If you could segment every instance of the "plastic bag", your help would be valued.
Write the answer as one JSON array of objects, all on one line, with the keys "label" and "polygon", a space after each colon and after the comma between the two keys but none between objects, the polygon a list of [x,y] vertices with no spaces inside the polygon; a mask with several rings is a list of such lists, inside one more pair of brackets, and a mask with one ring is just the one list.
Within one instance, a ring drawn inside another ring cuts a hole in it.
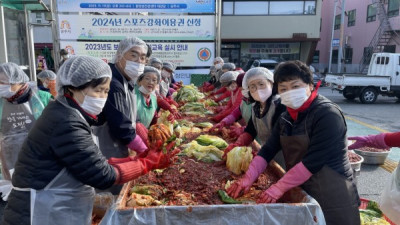
[{"label": "plastic bag", "polygon": [[393,222],[397,224],[400,224],[400,166],[397,166],[397,168],[392,175],[390,180],[389,182],[385,187],[380,200],[380,207],[384,214]]},{"label": "plastic bag", "polygon": [[234,147],[227,155],[227,163],[226,163],[228,170],[229,170],[239,176],[242,172],[246,172],[253,158],[252,152],[252,148],[250,147]]}]

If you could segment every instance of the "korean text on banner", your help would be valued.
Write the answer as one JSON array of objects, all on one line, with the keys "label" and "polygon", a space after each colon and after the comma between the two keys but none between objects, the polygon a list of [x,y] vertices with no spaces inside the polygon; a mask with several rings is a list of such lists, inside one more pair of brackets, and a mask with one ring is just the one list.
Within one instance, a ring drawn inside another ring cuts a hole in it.
[{"label": "korean text on banner", "polygon": [[178,13],[176,12],[185,13],[215,13],[215,0],[120,0],[116,1],[108,0],[57,0],[57,6],[59,12],[149,12]]},{"label": "korean text on banner", "polygon": [[211,15],[182,16],[172,15],[149,16],[127,15],[65,15],[59,14],[59,29],[60,39],[65,40],[121,40],[128,36],[134,36],[145,40],[214,40],[215,36],[215,16]]},{"label": "korean text on banner", "polygon": [[[211,66],[213,58],[216,56],[214,51],[215,47],[214,43],[206,42],[195,43],[183,42],[177,43],[167,42],[148,42],[152,50],[152,56],[159,58],[164,61],[169,61],[173,63],[177,66],[193,67],[198,66]],[[70,55],[87,55],[99,58],[106,62],[110,62],[115,54],[118,47],[119,42],[88,42],[66,41],[61,41],[60,45],[62,49],[66,49]]]}]

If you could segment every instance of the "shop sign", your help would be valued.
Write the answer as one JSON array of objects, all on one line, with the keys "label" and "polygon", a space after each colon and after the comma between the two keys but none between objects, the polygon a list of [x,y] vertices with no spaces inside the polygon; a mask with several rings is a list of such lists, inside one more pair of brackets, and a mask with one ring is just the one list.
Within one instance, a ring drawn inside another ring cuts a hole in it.
[{"label": "shop sign", "polygon": [[138,37],[145,40],[214,40],[215,36],[215,16],[211,15],[184,16],[174,15],[151,16],[125,15],[63,15],[59,15],[59,31],[60,39],[65,40],[121,40],[129,36]]},{"label": "shop sign", "polygon": [[147,12],[170,13],[215,13],[215,0],[118,0],[114,1],[110,0],[57,0],[57,7],[59,12]]},{"label": "shop sign", "polygon": [[[214,51],[215,47],[214,43],[202,42],[198,43],[184,42],[148,42],[148,43],[152,50],[152,57],[156,57],[164,61],[168,61],[173,63],[177,66],[193,67],[196,66],[211,66],[215,53]],[[66,49],[70,55],[86,55],[99,58],[106,62],[111,62],[112,59],[117,51],[119,42],[88,42],[66,41],[60,41],[61,48]]]},{"label": "shop sign", "polygon": [[298,54],[300,51],[300,47],[299,43],[242,43],[241,53],[244,54]]}]

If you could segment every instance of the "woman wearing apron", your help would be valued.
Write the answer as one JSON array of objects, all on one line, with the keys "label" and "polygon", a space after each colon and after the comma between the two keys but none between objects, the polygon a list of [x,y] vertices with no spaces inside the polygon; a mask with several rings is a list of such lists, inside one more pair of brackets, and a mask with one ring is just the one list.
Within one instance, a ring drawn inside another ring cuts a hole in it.
[{"label": "woman wearing apron", "polygon": [[[248,121],[248,123],[244,131],[234,143],[229,145],[224,151],[224,156],[235,147],[240,146],[249,146],[255,138],[262,146],[264,144],[270,135],[273,127],[279,116],[287,109],[280,103],[280,99],[273,92],[273,86],[274,80],[272,72],[265,68],[261,67],[257,67],[248,70],[243,80],[243,87],[247,90],[250,102],[254,103],[252,108],[251,115]],[[279,164],[283,164],[283,157],[280,157],[281,159],[276,158]]]},{"label": "woman wearing apron", "polygon": [[42,91],[38,91],[33,83],[29,83],[29,79],[25,73],[21,70],[17,64],[13,63],[0,64],[0,159],[2,168],[1,168],[3,179],[5,180],[2,192],[5,200],[11,189],[11,182],[12,172],[22,145],[34,123],[41,114],[45,106],[47,105],[51,98],[51,94]]},{"label": "woman wearing apron", "polygon": [[[237,121],[241,121],[239,122],[244,126],[239,128],[241,130],[240,134],[244,132],[243,131],[247,123],[251,116],[252,112],[252,104],[249,99],[248,90],[243,88],[242,83],[245,73],[242,73],[238,75],[236,79],[236,83],[241,91],[242,95],[242,100],[240,106],[238,107],[234,110],[227,116],[218,123],[214,125],[214,127],[210,130],[212,131],[216,129],[220,129],[224,127],[230,126],[232,124]],[[241,122],[242,117],[243,119]]]},{"label": "woman wearing apron", "polygon": [[318,85],[314,91],[312,74],[309,68],[303,63],[299,61],[289,61],[279,65],[274,72],[275,83],[282,102],[287,108],[287,112],[282,114],[274,128],[270,137],[253,160],[245,176],[228,189],[228,193],[235,198],[243,192],[248,191],[251,185],[266,168],[271,159],[281,150],[283,152],[287,173],[277,182],[259,196],[258,203],[274,203],[280,199],[282,195],[293,187],[300,186],[311,196],[317,200],[321,207],[328,225],[345,224],[360,224],[360,220],[358,207],[360,202],[355,184],[353,180],[353,173],[347,155],[346,123],[339,107],[324,97],[317,94]]},{"label": "woman wearing apron", "polygon": [[99,59],[87,56],[71,57],[63,64],[58,73],[57,82],[59,95],[55,101],[50,103],[36,122],[23,145],[16,164],[12,182],[13,188],[4,212],[3,225],[25,224],[40,225],[74,225],[78,224],[87,225],[91,224],[91,216],[94,198],[94,187],[104,189],[116,184],[122,184],[138,177],[153,169],[166,167],[170,162],[171,153],[165,155],[152,149],[145,158],[137,159],[126,158],[108,162],[94,142],[90,126],[96,122],[97,116],[102,110],[106,100],[111,78],[111,71],[108,65]]}]

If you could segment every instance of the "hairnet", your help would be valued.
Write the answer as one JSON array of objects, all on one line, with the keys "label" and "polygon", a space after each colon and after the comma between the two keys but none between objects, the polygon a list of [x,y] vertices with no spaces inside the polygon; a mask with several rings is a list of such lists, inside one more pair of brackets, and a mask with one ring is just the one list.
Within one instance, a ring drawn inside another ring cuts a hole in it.
[{"label": "hairnet", "polygon": [[172,71],[173,73],[175,70],[175,66],[170,62],[164,62],[163,64],[163,68],[166,68]]},{"label": "hairnet", "polygon": [[224,60],[220,57],[216,57],[213,62],[215,63],[216,62],[224,63]]},{"label": "hairnet", "polygon": [[54,80],[56,79],[56,75],[53,71],[49,70],[45,70],[41,72],[37,75],[37,78],[42,79],[46,79],[46,78],[50,80]]},{"label": "hairnet", "polygon": [[29,82],[29,78],[25,73],[17,64],[10,62],[6,63],[0,64],[0,80],[2,83],[9,84],[13,84],[24,83]]},{"label": "hairnet", "polygon": [[230,71],[234,71],[236,67],[235,64],[231,63],[224,63],[222,67],[222,70],[225,70],[223,69]]},{"label": "hairnet", "polygon": [[148,72],[149,73],[155,73],[157,76],[157,81],[159,84],[161,79],[161,75],[160,73],[155,67],[149,66],[145,66],[144,69],[143,75],[142,73],[138,78],[138,82],[142,80]]},{"label": "hairnet", "polygon": [[153,57],[149,60],[149,64],[151,67],[154,63],[158,63],[162,65],[163,64],[161,60],[159,58]]},{"label": "hairnet", "polygon": [[266,79],[274,83],[273,73],[269,70],[267,68],[261,67],[256,67],[247,71],[243,79],[242,86],[242,88],[244,88],[248,89],[248,84],[249,84],[251,80],[258,79]]},{"label": "hairnet", "polygon": [[238,87],[242,87],[242,84],[245,73],[243,73],[245,72],[241,73],[238,75],[236,79],[236,84],[237,82]]},{"label": "hairnet", "polygon": [[148,50],[148,47],[144,41],[138,38],[134,37],[130,37],[120,41],[116,54],[113,59],[113,63],[119,62],[125,53],[135,46],[144,48],[146,50],[146,54]]},{"label": "hairnet", "polygon": [[89,56],[76,56],[72,57],[63,63],[57,74],[57,79],[56,83],[59,96],[64,94],[63,86],[68,86],[79,87],[93,80],[105,77],[111,78],[112,74],[111,70],[107,63],[100,59]]},{"label": "hairnet", "polygon": [[236,79],[239,73],[235,71],[230,71],[226,72],[221,76],[220,81],[223,85],[227,85],[228,84],[232,81],[236,81]]}]

